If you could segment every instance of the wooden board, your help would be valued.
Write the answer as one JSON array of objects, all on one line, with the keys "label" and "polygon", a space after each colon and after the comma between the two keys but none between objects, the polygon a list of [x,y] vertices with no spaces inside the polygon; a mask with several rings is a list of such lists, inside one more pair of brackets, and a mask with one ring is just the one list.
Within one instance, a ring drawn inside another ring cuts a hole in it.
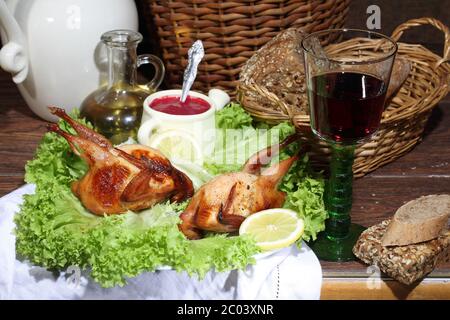
[{"label": "wooden board", "polygon": [[395,300],[399,299],[404,300],[415,300],[419,299],[423,300],[450,299],[450,279],[446,278],[428,279],[423,280],[420,284],[416,285],[407,286],[388,279],[374,279],[348,278],[344,279],[340,278],[325,278],[322,287],[321,299],[326,300],[354,300],[358,299],[375,300]]}]

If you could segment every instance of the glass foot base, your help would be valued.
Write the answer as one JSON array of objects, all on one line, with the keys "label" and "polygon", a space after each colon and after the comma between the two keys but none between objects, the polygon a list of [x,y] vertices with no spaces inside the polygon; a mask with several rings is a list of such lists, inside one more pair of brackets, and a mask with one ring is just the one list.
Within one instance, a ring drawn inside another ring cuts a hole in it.
[{"label": "glass foot base", "polygon": [[326,231],[319,234],[317,240],[308,244],[320,260],[339,262],[351,261],[356,259],[352,251],[354,245],[362,232],[366,229],[359,225],[351,223],[348,236],[345,238],[341,238],[337,239],[326,235]]}]

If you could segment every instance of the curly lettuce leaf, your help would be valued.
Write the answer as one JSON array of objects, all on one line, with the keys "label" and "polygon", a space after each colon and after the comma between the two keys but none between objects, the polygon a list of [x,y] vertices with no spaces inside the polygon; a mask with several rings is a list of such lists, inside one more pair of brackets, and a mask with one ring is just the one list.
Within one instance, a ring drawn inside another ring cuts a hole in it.
[{"label": "curly lettuce leaf", "polygon": [[306,241],[316,240],[317,234],[325,229],[325,221],[328,217],[327,211],[325,210],[323,198],[324,190],[324,180],[319,176],[311,171],[308,164],[308,157],[304,156],[294,164],[282,180],[278,188],[282,191],[286,193],[286,198],[283,207],[296,211],[299,217],[303,219],[305,223],[305,230],[302,239]]},{"label": "curly lettuce leaf", "polygon": [[223,129],[238,129],[246,127],[251,127],[253,120],[251,116],[242,108],[240,104],[236,103],[230,103],[224,108],[216,113],[216,127]]},{"label": "curly lettuce leaf", "polygon": [[239,171],[248,158],[257,152],[265,148],[282,140],[295,132],[295,128],[291,124],[284,122],[272,127],[269,129],[257,129],[253,127],[243,127],[236,129],[219,128],[216,132],[216,140],[213,155],[204,159],[203,165],[208,172],[213,175],[217,175],[223,173]]}]

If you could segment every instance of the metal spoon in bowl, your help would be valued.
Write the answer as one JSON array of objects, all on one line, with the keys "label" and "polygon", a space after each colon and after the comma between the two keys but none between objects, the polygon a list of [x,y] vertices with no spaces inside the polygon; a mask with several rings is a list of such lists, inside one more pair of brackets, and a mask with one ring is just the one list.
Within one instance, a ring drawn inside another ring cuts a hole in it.
[{"label": "metal spoon in bowl", "polygon": [[185,70],[183,79],[182,92],[180,99],[181,102],[184,103],[193,84],[197,74],[197,69],[199,64],[204,56],[204,50],[203,45],[201,40],[197,40],[191,47],[188,52],[188,64]]}]

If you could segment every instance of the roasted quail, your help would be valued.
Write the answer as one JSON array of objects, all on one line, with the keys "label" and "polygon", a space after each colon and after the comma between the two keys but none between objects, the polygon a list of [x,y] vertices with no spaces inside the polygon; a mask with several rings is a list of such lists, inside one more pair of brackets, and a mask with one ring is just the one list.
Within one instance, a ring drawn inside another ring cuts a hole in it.
[{"label": "roasted quail", "polygon": [[78,135],[72,135],[60,129],[58,125],[54,124],[48,126],[49,131],[53,131],[66,139],[74,153],[78,155],[86,161],[89,166],[88,172],[78,181],[73,182],[71,187],[73,192],[80,200],[87,210],[97,215],[108,215],[124,213],[129,210],[138,211],[167,200],[176,201],[182,201],[192,196],[193,192],[193,186],[191,180],[183,173],[172,166],[169,160],[156,150],[142,145],[125,145],[115,148],[106,138],[72,119],[60,108],[50,107],[50,111],[70,124]]},{"label": "roasted quail", "polygon": [[261,210],[283,206],[285,198],[285,193],[277,190],[277,185],[298,157],[294,156],[270,167],[261,172],[262,165],[268,163],[273,156],[277,154],[279,149],[283,148],[297,140],[297,135],[292,135],[278,145],[272,146],[257,153],[250,158],[244,166],[241,172],[224,174],[216,177],[201,187],[190,201],[189,205],[180,216],[182,221],[180,229],[188,239],[198,239],[202,237],[203,231],[224,232],[232,232],[237,230],[246,217]]}]

